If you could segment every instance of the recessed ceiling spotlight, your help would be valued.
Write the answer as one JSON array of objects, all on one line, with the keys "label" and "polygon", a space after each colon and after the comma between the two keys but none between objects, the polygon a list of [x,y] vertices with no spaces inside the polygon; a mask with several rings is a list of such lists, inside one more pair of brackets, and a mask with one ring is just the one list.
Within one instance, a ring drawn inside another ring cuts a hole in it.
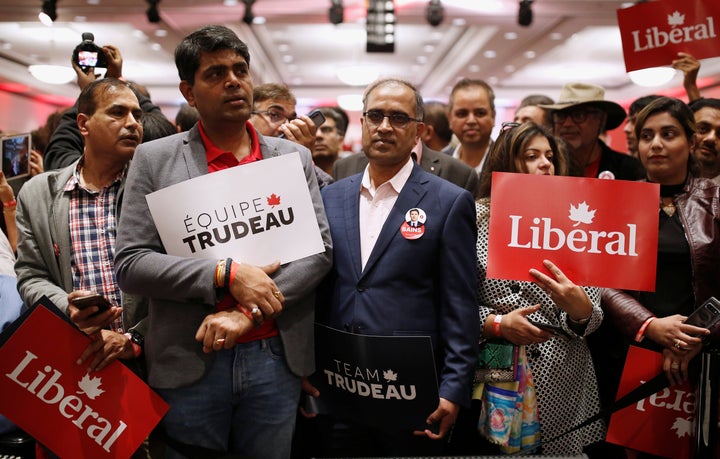
[{"label": "recessed ceiling spotlight", "polygon": [[491,59],[495,58],[497,54],[496,51],[492,50],[487,50],[483,52],[483,56],[486,58]]},{"label": "recessed ceiling spotlight", "polygon": [[169,34],[168,33],[166,29],[157,29],[156,31],[155,29],[154,35],[157,37],[165,37]]},{"label": "recessed ceiling spotlight", "polygon": [[507,32],[504,34],[504,38],[507,40],[515,40],[518,38],[518,34],[515,32]]},{"label": "recessed ceiling spotlight", "polygon": [[562,40],[563,38],[563,34],[558,32],[554,32],[550,34],[550,39],[556,41]]},{"label": "recessed ceiling spotlight", "polygon": [[525,51],[524,56],[528,59],[534,59],[536,56],[536,52],[531,50],[527,50],[529,51]]}]

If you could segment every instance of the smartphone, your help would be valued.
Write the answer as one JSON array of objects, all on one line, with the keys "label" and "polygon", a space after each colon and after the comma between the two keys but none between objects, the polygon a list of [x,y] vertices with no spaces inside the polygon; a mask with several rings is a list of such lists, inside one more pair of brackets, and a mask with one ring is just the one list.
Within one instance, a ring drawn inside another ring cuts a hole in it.
[{"label": "smartphone", "polygon": [[562,336],[567,337],[568,333],[563,329],[559,326],[537,321],[528,317],[527,320],[533,325],[543,330],[551,333],[556,336]]},{"label": "smartphone", "polygon": [[112,306],[107,299],[103,295],[99,294],[93,294],[80,297],[73,300],[73,305],[82,310],[92,306],[98,306],[99,310],[94,314],[91,317],[107,310]]},{"label": "smartphone", "polygon": [[714,297],[710,297],[698,308],[691,314],[685,322],[687,324],[710,329],[720,321],[720,302]]},{"label": "smartphone", "polygon": [[[326,119],[322,112],[316,109],[316,110],[311,111],[307,116],[313,121],[314,125],[318,128],[323,124],[325,123]],[[281,138],[285,138],[285,137],[284,133],[282,133],[277,137]]]},{"label": "smartphone", "polygon": [[2,169],[6,178],[20,177],[28,174],[29,170],[31,143],[31,133],[24,133],[22,134],[1,136],[0,147],[2,151]]}]

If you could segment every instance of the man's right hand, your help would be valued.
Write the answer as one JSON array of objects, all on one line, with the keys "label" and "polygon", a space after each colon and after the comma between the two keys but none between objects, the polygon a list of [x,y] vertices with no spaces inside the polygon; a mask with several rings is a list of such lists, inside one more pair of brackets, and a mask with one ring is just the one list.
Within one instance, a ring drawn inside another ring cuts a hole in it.
[{"label": "man's right hand", "polygon": [[121,316],[122,308],[114,306],[103,312],[98,313],[99,309],[96,305],[83,309],[77,308],[73,303],[74,299],[92,294],[94,292],[86,291],[74,291],[68,294],[68,315],[72,322],[85,333],[89,335],[94,335],[100,330],[106,327],[119,317]]},{"label": "man's right hand", "polygon": [[279,268],[281,262],[277,261],[272,264],[260,267],[240,263],[236,273],[229,287],[230,293],[240,306],[251,312],[257,307],[259,311],[252,315],[257,321],[261,312],[263,319],[278,317],[283,307],[284,297],[274,282],[269,276]]}]

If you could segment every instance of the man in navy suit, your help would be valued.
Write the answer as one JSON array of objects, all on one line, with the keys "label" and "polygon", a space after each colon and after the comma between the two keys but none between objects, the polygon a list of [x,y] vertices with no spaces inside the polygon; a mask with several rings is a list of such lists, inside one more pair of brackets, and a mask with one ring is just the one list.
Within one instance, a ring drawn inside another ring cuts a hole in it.
[{"label": "man in navy suit", "polygon": [[[369,335],[425,335],[431,337],[437,367],[439,398],[437,408],[427,416],[427,429],[413,432],[409,429],[392,432],[360,426],[339,422],[335,423],[332,455],[343,456],[427,455],[441,450],[443,442],[455,421],[459,407],[469,405],[473,372],[477,357],[477,345],[480,332],[476,302],[477,287],[475,210],[472,196],[468,191],[425,171],[411,159],[411,152],[424,128],[422,98],[413,85],[399,79],[382,79],[370,85],[365,93],[362,126],[362,146],[370,162],[363,173],[351,176],[325,188],[322,192],[334,247],[334,267],[321,288],[317,309],[318,320],[331,327]],[[408,227],[406,217],[412,209],[425,214],[422,230]]]}]

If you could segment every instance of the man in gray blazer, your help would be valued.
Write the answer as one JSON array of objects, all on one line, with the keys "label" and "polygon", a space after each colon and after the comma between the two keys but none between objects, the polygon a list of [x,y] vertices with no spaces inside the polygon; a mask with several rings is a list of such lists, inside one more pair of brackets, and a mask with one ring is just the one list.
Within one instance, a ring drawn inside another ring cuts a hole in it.
[{"label": "man in gray blazer", "polygon": [[[250,57],[247,46],[229,29],[222,26],[206,26],[185,37],[175,50],[175,59],[181,81],[180,90],[190,105],[198,109],[200,120],[190,131],[150,142],[138,148],[128,174],[123,212],[118,231],[116,272],[122,290],[149,297],[148,329],[144,340],[149,383],[171,406],[161,424],[169,443],[168,458],[183,457],[191,451],[202,457],[229,452],[242,457],[288,459],[302,377],[314,371],[314,289],[332,265],[331,241],[309,150],[288,140],[261,136],[248,121],[253,107],[253,87],[249,70]],[[298,150],[326,251],[284,265],[254,266],[227,259],[199,259],[167,255],[144,197],[150,193],[211,172]]]},{"label": "man in gray blazer", "polygon": [[[478,174],[470,167],[458,160],[450,156],[431,149],[422,143],[422,152],[419,165],[423,169],[431,173],[449,181],[471,192],[476,198],[478,187]],[[337,180],[359,173],[363,172],[368,163],[368,159],[363,152],[360,152],[339,160],[334,164],[333,177]]]},{"label": "man in gray blazer", "polygon": [[74,319],[78,312],[83,320],[96,311],[96,305],[82,312],[70,307],[78,296],[100,293],[113,307],[92,319],[95,324],[111,324],[110,330],[94,331],[101,339],[90,345],[98,353],[88,362],[91,369],[100,369],[116,358],[130,358],[139,355],[139,347],[134,347],[131,342],[136,336],[123,334],[145,312],[135,308],[137,300],[121,294],[113,272],[113,255],[116,233],[116,222],[124,189],[128,163],[142,138],[141,107],[131,87],[119,79],[105,78],[88,84],[79,95],[76,126],[62,126],[61,130],[74,129],[73,135],[82,136],[84,146],[77,154],[81,157],[68,167],[36,176],[24,184],[18,195],[17,222],[19,236],[15,268],[19,292],[26,305],[31,306],[45,295],[60,309]]}]

